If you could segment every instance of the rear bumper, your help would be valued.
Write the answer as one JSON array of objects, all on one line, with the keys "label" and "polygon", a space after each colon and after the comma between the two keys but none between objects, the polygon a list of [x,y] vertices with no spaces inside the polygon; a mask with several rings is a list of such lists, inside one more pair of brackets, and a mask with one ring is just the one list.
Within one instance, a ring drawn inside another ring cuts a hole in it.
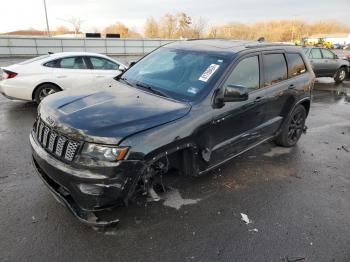
[{"label": "rear bumper", "polygon": [[8,80],[1,80],[0,83],[0,93],[5,97],[12,100],[19,100],[28,101],[32,101],[32,97],[31,96],[32,90],[29,89],[31,88],[22,87],[18,87],[14,85],[11,84],[10,81],[12,82],[12,79]]},{"label": "rear bumper", "polygon": [[58,160],[45,151],[31,134],[30,139],[32,150],[32,160],[39,176],[54,195],[61,200],[79,220],[89,225],[106,226],[117,222],[117,220],[96,222],[91,214],[96,211],[100,211],[105,209],[122,205],[124,201],[128,199],[143,170],[143,164],[139,161],[122,161],[117,167],[104,167],[93,170],[85,170],[73,168],[69,165]]}]

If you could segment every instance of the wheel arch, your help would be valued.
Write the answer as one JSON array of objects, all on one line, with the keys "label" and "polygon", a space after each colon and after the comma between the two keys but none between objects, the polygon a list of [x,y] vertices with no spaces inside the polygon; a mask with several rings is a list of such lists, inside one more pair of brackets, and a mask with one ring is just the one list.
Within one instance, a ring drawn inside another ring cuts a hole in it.
[{"label": "wheel arch", "polygon": [[44,82],[43,82],[37,85],[34,89],[32,93],[32,100],[36,99],[35,98],[35,94],[36,92],[42,85],[47,84],[53,85],[60,89],[62,92],[63,90],[60,86],[55,83],[48,81]]},{"label": "wheel arch", "polygon": [[164,148],[158,151],[150,154],[146,157],[145,161],[147,166],[150,166],[157,162],[163,159],[167,159],[169,162],[171,167],[175,168],[182,172],[186,175],[192,176],[196,176],[199,172],[198,146],[194,143],[190,142],[186,142],[188,143],[183,143]]},{"label": "wheel arch", "polygon": [[304,106],[304,107],[306,111],[306,116],[308,116],[310,109],[311,103],[310,99],[307,99],[303,100],[295,105],[296,106],[299,104],[303,106]]}]

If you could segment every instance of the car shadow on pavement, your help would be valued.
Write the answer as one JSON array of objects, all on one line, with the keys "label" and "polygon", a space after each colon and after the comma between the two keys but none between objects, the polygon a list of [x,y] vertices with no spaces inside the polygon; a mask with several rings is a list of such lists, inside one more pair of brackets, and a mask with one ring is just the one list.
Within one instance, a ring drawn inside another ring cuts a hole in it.
[{"label": "car shadow on pavement", "polygon": [[13,121],[17,121],[20,119],[26,119],[30,120],[31,118],[34,122],[35,117],[36,119],[37,111],[37,104],[33,102],[24,102],[12,101],[8,101],[4,106],[3,111],[5,111],[5,115],[6,115],[9,122]]}]

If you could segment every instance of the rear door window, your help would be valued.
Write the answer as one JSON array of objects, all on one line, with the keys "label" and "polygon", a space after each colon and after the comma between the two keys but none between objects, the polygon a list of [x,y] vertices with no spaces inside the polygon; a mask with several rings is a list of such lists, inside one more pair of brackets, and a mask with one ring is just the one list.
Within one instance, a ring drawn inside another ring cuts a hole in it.
[{"label": "rear door window", "polygon": [[319,48],[313,48],[310,53],[309,58],[314,59],[322,59],[322,57],[321,52]]},{"label": "rear door window", "polygon": [[288,64],[288,73],[289,77],[293,77],[304,73],[306,72],[306,68],[303,60],[300,54],[294,54],[288,53],[290,54],[286,54],[286,56]]},{"label": "rear door window", "polygon": [[242,86],[246,88],[250,91],[251,91],[255,90],[259,88],[260,78],[259,57],[257,56],[253,56],[244,59],[239,62],[230,75],[226,81],[224,85],[226,87],[229,85]]},{"label": "rear door window", "polygon": [[69,57],[60,59],[57,63],[57,67],[61,68],[70,69],[87,69],[87,67],[83,58],[84,57],[78,56],[80,57]]},{"label": "rear door window", "polygon": [[94,70],[118,70],[119,68],[119,64],[113,62],[107,59],[99,57],[89,57],[91,63]]},{"label": "rear door window", "polygon": [[269,86],[277,83],[287,79],[287,66],[285,58],[283,54],[281,53],[273,53],[269,54],[264,54],[263,58],[264,64],[264,78],[265,76],[264,86]]},{"label": "rear door window", "polygon": [[333,53],[330,51],[326,49],[322,49],[322,54],[324,59],[334,59],[335,57],[334,53]]}]

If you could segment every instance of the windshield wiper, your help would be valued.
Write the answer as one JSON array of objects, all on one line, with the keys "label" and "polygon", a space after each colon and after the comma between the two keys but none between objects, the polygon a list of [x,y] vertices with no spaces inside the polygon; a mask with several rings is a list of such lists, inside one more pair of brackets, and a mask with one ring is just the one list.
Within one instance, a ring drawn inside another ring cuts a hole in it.
[{"label": "windshield wiper", "polygon": [[159,90],[155,89],[151,86],[144,83],[138,82],[136,82],[136,86],[146,89],[154,93],[155,94],[156,94],[169,98],[170,96],[166,94],[166,93]]},{"label": "windshield wiper", "polygon": [[118,77],[117,81],[121,81],[120,80],[130,86],[134,86],[125,78],[121,78],[123,77],[119,78]]}]

